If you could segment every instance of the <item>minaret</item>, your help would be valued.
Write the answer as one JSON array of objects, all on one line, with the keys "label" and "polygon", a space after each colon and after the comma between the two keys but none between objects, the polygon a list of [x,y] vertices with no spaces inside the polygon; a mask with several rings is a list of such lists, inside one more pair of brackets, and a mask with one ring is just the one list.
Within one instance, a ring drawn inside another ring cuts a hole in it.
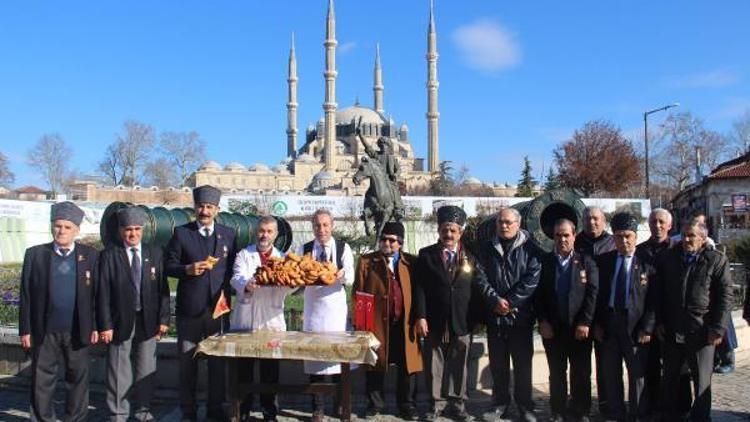
[{"label": "minaret", "polygon": [[287,157],[296,158],[297,124],[297,80],[297,67],[295,53],[295,49],[294,34],[292,34],[292,38],[288,64],[288,91],[287,114],[288,121],[287,124]]},{"label": "minaret", "polygon": [[438,95],[437,62],[438,56],[436,42],[436,35],[433,11],[433,4],[431,0],[430,5],[428,35],[427,39],[428,45],[426,57],[428,66],[428,78],[427,82],[428,104],[428,110],[426,115],[428,126],[428,171],[433,172],[437,171],[439,166],[438,151],[438,121],[439,117],[438,106]]},{"label": "minaret", "polygon": [[384,113],[383,100],[383,94],[384,88],[382,80],[382,70],[380,61],[380,57],[379,44],[376,44],[376,51],[374,73],[374,84],[373,88],[374,96],[374,107],[375,111],[382,114]]},{"label": "minaret", "polygon": [[326,54],[326,66],[324,74],[325,82],[325,101],[323,105],[325,124],[324,157],[325,171],[333,171],[333,161],[334,145],[336,137],[335,115],[336,111],[335,80],[337,75],[335,63],[335,48],[337,44],[335,37],[335,21],[333,0],[329,0],[328,7],[326,29],[326,39],[324,43]]}]

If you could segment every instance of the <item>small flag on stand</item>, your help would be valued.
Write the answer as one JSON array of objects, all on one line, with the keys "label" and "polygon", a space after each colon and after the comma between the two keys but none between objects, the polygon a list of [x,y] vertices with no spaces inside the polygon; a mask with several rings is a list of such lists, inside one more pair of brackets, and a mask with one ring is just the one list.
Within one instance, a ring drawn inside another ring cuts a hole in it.
[{"label": "small flag on stand", "polygon": [[213,319],[217,319],[223,315],[230,312],[230,307],[229,307],[223,290],[222,290],[219,298],[213,312]]}]

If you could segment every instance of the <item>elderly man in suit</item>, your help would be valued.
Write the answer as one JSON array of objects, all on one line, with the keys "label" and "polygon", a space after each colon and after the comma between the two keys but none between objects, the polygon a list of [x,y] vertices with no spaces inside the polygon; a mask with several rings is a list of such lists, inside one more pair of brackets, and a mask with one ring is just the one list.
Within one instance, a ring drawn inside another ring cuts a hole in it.
[{"label": "elderly man in suit", "polygon": [[[621,421],[628,420],[644,420],[649,414],[648,400],[645,387],[645,378],[648,359],[649,346],[655,327],[655,300],[654,268],[636,252],[638,219],[625,211],[612,216],[611,224],[614,235],[616,250],[600,256],[599,262],[600,286],[595,329],[595,338],[601,345],[601,366],[609,378],[605,384],[607,399],[604,414],[605,418]],[[624,403],[624,390],[622,378],[622,368],[623,360],[627,368],[629,383],[629,401],[627,412]]]},{"label": "elderly man in suit", "polygon": [[[535,307],[539,323],[539,331],[543,341],[549,368],[551,422],[561,422],[569,418],[581,422],[588,421],[591,402],[591,355],[593,334],[590,329],[594,319],[599,282],[598,269],[592,258],[574,250],[576,235],[575,223],[566,219],[559,219],[554,226],[554,250],[542,257],[542,269],[539,283],[535,296]],[[568,403],[568,380],[567,371],[570,364],[570,400]]]},{"label": "elderly man in suit", "polygon": [[[214,222],[218,213],[221,192],[215,187],[205,185],[194,189],[193,193],[196,221],[176,227],[165,253],[165,267],[167,275],[178,279],[176,303],[176,318],[180,372],[180,404],[184,420],[195,420],[197,411],[196,393],[198,369],[198,360],[193,356],[198,343],[207,337],[222,332],[224,318],[213,319],[212,312],[223,294],[229,287],[236,250],[234,229]],[[208,393],[207,414],[210,419],[221,420],[225,418],[223,407],[225,399],[225,367],[219,358],[208,358]],[[215,263],[209,257],[217,259]]]},{"label": "elderly man in suit", "polygon": [[398,376],[396,396],[401,418],[408,420],[417,420],[417,415],[414,400],[415,389],[414,380],[416,374],[422,370],[422,361],[417,339],[412,328],[412,275],[416,257],[401,250],[405,233],[404,226],[398,222],[389,222],[384,225],[379,241],[379,250],[361,256],[358,262],[353,293],[356,302],[356,294],[360,292],[374,295],[374,333],[380,342],[377,365],[369,368],[366,374],[366,387],[368,398],[367,417],[376,417],[385,406],[383,391],[384,378],[390,364],[396,365]]},{"label": "elderly man in suit", "polygon": [[[264,216],[258,221],[255,243],[247,246],[238,253],[234,262],[233,275],[230,282],[236,293],[236,301],[230,317],[230,326],[233,331],[253,332],[259,330],[286,331],[286,323],[284,317],[284,305],[286,297],[297,288],[274,286],[263,287],[256,284],[255,275],[256,269],[265,264],[270,257],[283,257],[283,253],[274,246],[278,233],[278,222],[273,216]],[[273,359],[259,360],[259,381],[266,384],[277,384],[279,377],[279,360]],[[265,393],[260,395],[264,421],[275,421],[279,411],[276,393]],[[239,368],[239,377],[252,379],[256,359],[246,359]],[[249,419],[248,414],[251,410],[252,395],[247,395],[241,405],[241,420]]]},{"label": "elderly man in suit", "polygon": [[21,277],[19,319],[19,331],[22,347],[31,353],[31,407],[30,412],[32,421],[56,421],[53,397],[58,375],[58,365],[63,361],[67,391],[64,421],[83,421],[87,419],[89,399],[89,346],[98,341],[97,322],[95,318],[96,291],[98,280],[97,253],[95,249],[74,241],[85,213],[70,201],[53,204],[51,210],[52,242],[32,247],[26,250]]},{"label": "elderly man in suit", "polygon": [[106,403],[110,413],[110,420],[124,422],[130,419],[131,398],[135,405],[135,419],[140,421],[155,420],[148,410],[156,384],[156,341],[167,332],[170,316],[170,296],[168,283],[163,271],[161,248],[142,242],[143,229],[147,216],[141,208],[134,206],[118,210],[117,214],[121,243],[111,245],[101,252],[99,260],[100,276],[98,299],[98,312],[102,313],[100,329],[100,340],[108,345],[107,360],[107,390]]},{"label": "elderly man in suit", "polygon": [[[441,207],[437,210],[439,239],[437,243],[421,249],[417,259],[413,288],[415,304],[415,333],[424,339],[423,355],[427,388],[430,396],[430,408],[425,419],[434,420],[442,414],[455,420],[470,419],[465,407],[467,380],[466,366],[470,340],[469,317],[472,295],[479,291],[479,285],[486,282],[484,274],[473,255],[463,247],[461,240],[466,222],[466,214],[461,208],[451,205]],[[441,393],[444,380],[447,384],[447,398]]]},{"label": "elderly man in suit", "polygon": [[[733,295],[731,286],[728,260],[723,253],[707,247],[708,230],[700,220],[692,220],[683,226],[681,243],[661,254],[657,262],[658,288],[658,333],[663,339],[664,390],[665,420],[683,420],[686,416],[692,421],[709,421],[711,406],[711,379],[714,363],[714,349],[723,340],[729,321]],[[686,362],[693,380],[694,401],[688,415],[683,414],[678,407],[679,388],[682,368]]]}]

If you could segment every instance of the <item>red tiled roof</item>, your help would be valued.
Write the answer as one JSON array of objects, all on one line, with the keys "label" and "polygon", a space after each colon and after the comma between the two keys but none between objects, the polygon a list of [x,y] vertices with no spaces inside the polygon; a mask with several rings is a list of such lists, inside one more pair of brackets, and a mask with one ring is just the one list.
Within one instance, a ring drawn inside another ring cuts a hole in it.
[{"label": "red tiled roof", "polygon": [[34,186],[25,186],[15,190],[16,193],[31,194],[46,194],[47,192],[38,188]]},{"label": "red tiled roof", "polygon": [[708,178],[715,179],[737,178],[746,177],[750,177],[750,162],[746,161],[735,165],[722,168],[711,174]]}]

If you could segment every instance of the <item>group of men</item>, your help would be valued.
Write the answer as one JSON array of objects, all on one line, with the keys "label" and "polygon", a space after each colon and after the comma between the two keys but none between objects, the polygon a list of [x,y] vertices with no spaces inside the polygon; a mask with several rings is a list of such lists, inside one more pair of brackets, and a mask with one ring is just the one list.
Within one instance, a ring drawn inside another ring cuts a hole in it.
[{"label": "group of men", "polygon": [[[504,208],[497,214],[495,235],[470,251],[462,240],[467,214],[457,206],[438,208],[438,241],[415,256],[403,251],[405,227],[396,221],[385,224],[374,252],[363,254],[355,265],[351,246],[333,237],[334,217],[324,208],[312,214],[313,239],[297,251],[320,261],[333,262],[338,269],[333,285],[304,287],[304,331],[321,332],[353,329],[345,286],[353,285],[352,298],[359,292],[374,295],[373,332],[381,344],[376,365],[366,367],[367,416],[375,416],[385,408],[384,379],[391,364],[397,372],[396,399],[402,419],[417,420],[415,374],[424,371],[430,401],[425,420],[445,416],[457,420],[470,419],[465,407],[467,395],[467,360],[474,325],[486,325],[494,406],[483,418],[498,421],[510,417],[512,360],[513,398],[522,421],[536,421],[531,382],[534,326],[538,326],[549,364],[551,421],[587,421],[591,404],[591,350],[595,351],[598,392],[602,416],[612,420],[641,420],[658,415],[668,420],[709,420],[714,347],[721,342],[729,320],[732,296],[727,259],[723,254],[707,246],[706,224],[694,219],[683,226],[679,243],[670,238],[671,214],[658,208],[648,217],[652,238],[636,247],[638,220],[627,212],[613,215],[610,236],[603,211],[595,207],[586,209],[582,234],[572,220],[560,219],[553,225],[554,251],[545,254],[534,246],[515,208]],[[85,420],[88,407],[89,346],[98,342],[107,344],[107,404],[111,421],[154,420],[148,408],[156,383],[156,344],[170,324],[169,276],[177,278],[176,319],[180,382],[180,404],[183,420],[197,420],[197,362],[194,353],[199,341],[225,330],[286,330],[283,301],[296,289],[260,287],[254,279],[255,270],[273,256],[284,255],[273,245],[279,232],[275,217],[260,218],[253,243],[237,251],[234,230],[216,222],[221,191],[208,185],[194,189],[195,221],[176,228],[165,251],[142,241],[145,214],[138,206],[118,210],[120,241],[101,252],[75,241],[84,213],[71,202],[54,204],[51,213],[53,242],[27,249],[22,274],[19,330],[23,347],[32,352],[31,420],[55,420],[53,396],[60,360],[64,365],[68,392],[64,420]],[[218,358],[208,358],[207,418],[224,421],[225,369]],[[311,383],[340,377],[340,365],[326,362],[304,362]],[[278,383],[278,360],[258,361],[260,383]],[[268,393],[260,396],[264,420],[275,420],[279,411],[276,395]],[[213,316],[216,304],[235,296],[229,320]],[[325,396],[313,396],[313,422],[325,418]],[[240,367],[242,377],[253,377],[255,361],[248,358]],[[629,373],[628,403],[625,407],[622,378],[623,361]],[[241,415],[246,419],[252,407],[251,395],[242,400]],[[692,407],[688,380],[696,386]]]}]

